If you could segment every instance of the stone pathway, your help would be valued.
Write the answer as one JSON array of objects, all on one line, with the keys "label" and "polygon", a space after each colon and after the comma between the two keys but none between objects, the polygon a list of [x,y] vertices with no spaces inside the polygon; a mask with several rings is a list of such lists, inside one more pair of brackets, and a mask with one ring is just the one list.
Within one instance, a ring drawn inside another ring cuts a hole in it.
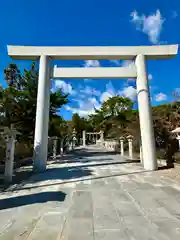
[{"label": "stone pathway", "polygon": [[119,155],[115,155],[109,152],[93,147],[88,147],[86,150],[82,148],[76,150],[74,154],[68,156],[59,162],[53,163],[48,166],[48,170],[44,173],[34,175],[27,181],[0,194],[0,239],[7,240],[61,240],[98,240],[102,239],[107,240],[115,240],[119,239],[130,240],[175,240],[180,239],[180,187],[176,182],[165,176],[161,176],[160,172],[148,172],[143,170],[140,164],[128,162]]}]

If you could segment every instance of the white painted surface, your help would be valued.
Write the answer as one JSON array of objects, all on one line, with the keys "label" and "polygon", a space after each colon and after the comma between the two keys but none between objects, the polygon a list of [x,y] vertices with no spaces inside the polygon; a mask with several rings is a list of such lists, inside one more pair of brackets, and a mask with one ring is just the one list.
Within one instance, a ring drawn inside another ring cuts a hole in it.
[{"label": "white painted surface", "polygon": [[36,121],[35,128],[34,149],[34,171],[42,171],[46,170],[47,153],[48,137],[48,132],[49,112],[48,107],[50,93],[49,84],[49,57],[44,55],[42,55],[40,59],[39,74],[38,90],[37,97]]},{"label": "white painted surface", "polygon": [[147,59],[164,59],[172,57],[177,54],[178,49],[178,45],[173,45],[139,46],[94,46],[74,47],[38,46],[19,46],[7,45],[8,55],[15,59],[29,59],[34,60],[39,59],[40,55],[45,55],[50,56],[54,59],[60,59],[58,60],[67,59],[78,59],[87,60],[92,59],[90,60],[98,59],[96,60],[103,59],[108,59],[112,60],[114,59],[121,60],[119,59],[129,60],[133,60],[139,54],[143,54],[149,58]]},{"label": "white painted surface", "polygon": [[123,78],[136,78],[137,74],[136,73],[136,67],[122,67],[110,68],[112,67],[106,68],[105,67],[99,68],[92,68],[94,67],[88,68],[67,68],[69,67],[64,68],[60,68],[54,67],[53,73],[52,77],[55,78],[84,78],[89,78],[93,79],[93,78],[97,79],[97,78],[101,79],[108,78],[112,78],[116,79]]},{"label": "white painted surface", "polygon": [[143,55],[137,55],[135,63],[136,63],[137,71],[137,79],[136,84],[137,88],[137,92],[139,111],[140,125],[142,144],[144,167],[147,170],[156,170],[157,168],[156,152],[155,147],[154,131],[153,127],[152,114],[151,104],[150,100],[149,89],[147,78],[146,68],[145,61],[145,56]]}]

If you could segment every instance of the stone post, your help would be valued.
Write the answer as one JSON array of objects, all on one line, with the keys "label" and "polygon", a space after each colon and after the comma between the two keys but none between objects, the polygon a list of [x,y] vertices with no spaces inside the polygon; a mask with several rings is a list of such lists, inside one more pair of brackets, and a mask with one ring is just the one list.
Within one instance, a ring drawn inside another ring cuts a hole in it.
[{"label": "stone post", "polygon": [[70,143],[69,138],[67,138],[66,145],[67,145],[66,150],[68,153],[70,148]]},{"label": "stone post", "polygon": [[53,137],[53,159],[56,159],[57,153],[57,137]]},{"label": "stone post", "polygon": [[92,142],[94,145],[95,141],[95,137],[93,133],[92,138]]},{"label": "stone post", "polygon": [[133,159],[133,145],[132,144],[133,136],[130,135],[126,138],[128,139],[129,151],[129,158],[132,159]]},{"label": "stone post", "polygon": [[101,130],[100,132],[100,136],[101,144],[103,147],[104,141],[104,131]]},{"label": "stone post", "polygon": [[46,170],[47,154],[48,139],[49,113],[49,109],[50,87],[50,74],[49,57],[44,55],[43,54],[40,58],[39,72],[38,87],[37,98],[36,117],[35,130],[34,145],[33,164],[33,168],[35,172],[41,172]]},{"label": "stone post", "polygon": [[122,137],[120,137],[120,148],[121,156],[124,156],[124,138]]},{"label": "stone post", "polygon": [[113,145],[113,151],[116,151],[116,142],[114,142]]},{"label": "stone post", "polygon": [[70,145],[70,150],[73,150],[73,142],[71,138]]},{"label": "stone post", "polygon": [[14,159],[15,143],[15,136],[7,136],[6,145],[6,157],[5,168],[4,179],[5,183],[11,183],[12,181],[13,172],[14,164]]},{"label": "stone post", "polygon": [[62,138],[60,138],[60,155],[63,156],[63,145],[64,139]]},{"label": "stone post", "polygon": [[136,57],[135,66],[136,64],[137,74],[137,79],[136,83],[137,89],[137,94],[139,110],[140,127],[141,131],[142,149],[144,165],[145,170],[156,170],[157,168],[156,152],[155,145],[154,133],[152,117],[151,101],[150,100],[149,87],[147,77],[145,60],[145,56],[141,54],[140,54]]},{"label": "stone post", "polygon": [[113,150],[113,142],[111,140],[110,145],[110,149]]},{"label": "stone post", "polygon": [[83,147],[86,147],[86,131],[83,131]]}]

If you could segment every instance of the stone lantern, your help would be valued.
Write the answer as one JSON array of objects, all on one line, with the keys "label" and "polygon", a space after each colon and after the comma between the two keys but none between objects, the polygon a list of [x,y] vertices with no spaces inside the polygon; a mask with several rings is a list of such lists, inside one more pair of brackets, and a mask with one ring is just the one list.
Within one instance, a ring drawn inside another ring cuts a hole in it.
[{"label": "stone lantern", "polygon": [[129,148],[129,158],[132,159],[133,159],[133,144],[132,146],[133,137],[134,136],[131,135],[127,136],[127,137]]},{"label": "stone lantern", "polygon": [[6,140],[6,155],[5,166],[4,179],[5,183],[8,183],[12,182],[13,171],[14,165],[14,153],[15,149],[16,135],[20,133],[17,131],[12,127],[11,129],[7,127],[1,127],[0,130],[0,134],[4,136]]},{"label": "stone lantern", "polygon": [[72,148],[73,150],[75,146],[77,141],[76,135],[77,133],[74,127],[72,134]]}]

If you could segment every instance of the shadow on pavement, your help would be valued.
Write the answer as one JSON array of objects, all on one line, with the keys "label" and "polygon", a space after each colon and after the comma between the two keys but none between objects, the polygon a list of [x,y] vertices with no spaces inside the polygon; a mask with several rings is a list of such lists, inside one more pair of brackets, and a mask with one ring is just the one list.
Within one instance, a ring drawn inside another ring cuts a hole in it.
[{"label": "shadow on pavement", "polygon": [[107,175],[95,177],[89,177],[82,179],[78,179],[71,181],[64,181],[59,183],[55,183],[43,185],[38,186],[40,185],[33,186],[27,187],[20,186],[18,189],[15,189],[19,191],[22,190],[30,190],[35,188],[39,188],[43,187],[42,188],[46,186],[46,187],[51,186],[55,186],[64,184],[73,183],[84,182],[82,181],[90,180],[92,181],[97,180],[109,178],[118,177],[129,175],[140,174],[151,172],[151,171],[146,170],[142,170],[142,171],[131,172],[127,173],[123,173]]},{"label": "shadow on pavement", "polygon": [[46,170],[46,171],[42,173],[38,173],[34,175],[28,180],[28,184],[31,183],[43,181],[50,180],[63,180],[80,178],[86,176],[92,175],[92,170],[91,170],[86,167],[78,166],[80,167],[76,166],[75,167],[71,166],[72,167],[64,167],[50,168]]},{"label": "shadow on pavement", "polygon": [[133,163],[133,161],[127,161],[129,160],[122,162],[115,161],[113,162],[95,163],[93,164],[85,164],[77,166],[67,166],[63,167],[51,168],[47,169],[45,172],[36,174],[31,177],[28,181],[28,184],[49,180],[60,180],[64,181],[69,180],[82,178],[84,177],[93,175],[94,170],[90,169],[92,167],[99,167],[104,166],[115,165],[124,164]]},{"label": "shadow on pavement", "polygon": [[[27,181],[22,182],[21,187],[24,185],[39,182],[50,180],[60,180],[64,182],[75,180],[75,181],[81,178],[90,177],[88,176],[93,176],[94,171],[90,168],[94,167],[123,164],[136,162],[128,159],[124,161],[116,161],[115,159],[111,158],[112,153],[108,151],[92,149],[79,148],[81,149],[76,149],[71,152],[62,158],[58,160],[55,160],[50,166],[45,172],[39,173],[33,173]],[[76,162],[80,163],[79,166],[74,166],[68,164],[72,163],[78,163]],[[13,187],[12,185],[12,189],[16,189],[20,187],[17,186]],[[12,191],[11,188],[3,191]],[[23,169],[21,173],[22,175],[23,173]],[[90,157],[89,159],[87,158]]]},{"label": "shadow on pavement", "polygon": [[43,203],[51,201],[59,201],[61,202],[65,200],[66,194],[60,191],[61,192],[45,192],[37,193],[29,195],[18,196],[10,198],[2,199],[0,199],[0,210],[8,209],[12,208],[17,207],[39,203]]},{"label": "shadow on pavement", "polygon": [[112,151],[108,151],[104,150],[102,151],[97,149],[97,151],[91,151],[91,149],[81,148],[77,148],[79,149],[75,149],[71,151],[71,152],[66,155],[68,156],[59,157],[59,159],[65,159],[63,158],[68,157],[69,160],[74,159],[72,160],[79,159],[81,157],[85,158],[88,157],[98,157],[102,156],[101,157],[109,155],[119,155],[119,153]]}]

